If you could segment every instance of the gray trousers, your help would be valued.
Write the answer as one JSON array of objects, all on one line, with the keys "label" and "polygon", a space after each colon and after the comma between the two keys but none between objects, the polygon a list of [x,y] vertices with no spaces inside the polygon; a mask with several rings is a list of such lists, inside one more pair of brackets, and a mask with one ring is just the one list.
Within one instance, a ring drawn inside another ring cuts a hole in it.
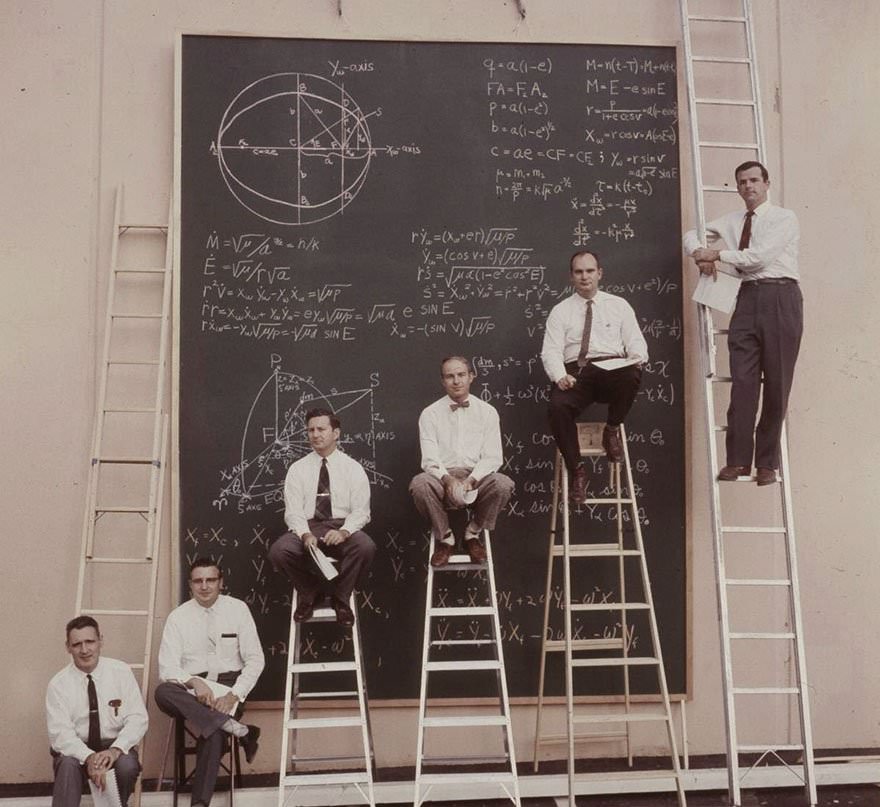
[{"label": "gray trousers", "polygon": [[[420,514],[430,521],[433,537],[437,540],[441,539],[449,529],[448,509],[444,499],[445,491],[442,481],[424,471],[414,477],[408,489]],[[474,523],[481,529],[494,530],[497,517],[509,500],[514,490],[514,482],[502,473],[491,473],[482,478],[477,485],[477,499],[470,507]],[[448,469],[450,475],[460,479],[467,479],[471,469]]]},{"label": "gray trousers", "polygon": [[[777,284],[744,282],[740,289],[735,310],[730,322],[728,340],[732,384],[730,404],[727,415],[728,429],[726,439],[727,465],[751,466],[753,455],[756,467],[779,468],[779,445],[803,329],[803,305],[801,292],[797,283]],[[761,415],[755,428],[759,397],[761,401]]]},{"label": "gray trousers", "polygon": [[[199,702],[182,684],[163,682],[157,686],[154,695],[155,702],[164,713],[172,717],[185,719],[195,729],[198,739],[197,743],[196,764],[192,779],[192,790],[191,803],[201,802],[208,806],[214,791],[227,734],[219,728],[227,721],[230,715],[215,710]],[[220,681],[230,686],[238,676],[236,672],[231,683],[224,678]]]},{"label": "gray trousers", "polygon": [[[77,758],[63,755],[52,752],[54,777],[52,807],[76,807],[80,805],[83,788],[88,780],[85,768]],[[141,770],[137,750],[133,747],[128,753],[122,754],[113,766],[115,773],[122,806],[127,805],[129,797],[134,788],[138,776]],[[108,749],[112,741],[108,741],[103,744]]]}]

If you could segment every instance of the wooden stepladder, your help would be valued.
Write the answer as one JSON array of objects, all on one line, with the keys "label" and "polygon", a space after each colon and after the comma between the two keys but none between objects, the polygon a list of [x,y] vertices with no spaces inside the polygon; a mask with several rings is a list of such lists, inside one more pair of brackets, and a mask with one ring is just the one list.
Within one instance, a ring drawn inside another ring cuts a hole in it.
[{"label": "wooden stepladder", "polygon": [[[783,425],[780,458],[780,482],[761,491],[754,489],[754,477],[740,477],[750,487],[716,480],[720,466],[717,440],[726,433],[726,426],[717,425],[716,386],[728,387],[732,379],[716,366],[719,343],[729,334],[725,327],[717,327],[712,309],[698,305],[707,422],[711,503],[724,695],[729,797],[732,804],[741,805],[741,788],[757,765],[779,763],[792,773],[792,783],[803,782],[809,805],[817,804],[815,775],[786,431]],[[751,0],[730,0],[733,14],[703,13],[698,0],[679,0],[687,77],[698,231],[702,243],[706,244],[706,222],[719,213],[718,206],[737,190],[726,180],[734,166],[746,160],[764,161],[765,149]],[[766,716],[775,707],[786,714],[793,703],[799,723],[799,737],[767,738]],[[726,523],[722,505],[751,514],[738,525]],[[710,89],[723,84],[732,97],[722,97]],[[756,666],[763,668],[762,677],[753,673]],[[776,624],[766,625],[772,615]],[[732,621],[742,625],[732,630]]]},{"label": "wooden stepladder", "polygon": [[[351,629],[351,658],[347,660],[321,660],[319,651],[314,651],[315,660],[303,661],[303,634],[314,625],[325,625],[336,622],[335,612],[328,606],[316,607],[313,615],[306,623],[296,623],[292,616],[297,606],[297,596],[294,589],[291,612],[279,774],[278,807],[297,804],[296,794],[300,789],[339,788],[339,796],[325,803],[353,803],[349,797],[354,797],[365,803],[375,806],[373,779],[374,758],[358,616],[354,593],[349,602],[356,621]],[[353,731],[358,732],[353,742],[362,749],[358,754],[305,756],[297,753],[301,732],[312,731],[319,735],[340,738],[340,730],[347,731],[350,740]],[[302,717],[300,710],[306,703],[344,702],[348,716]],[[335,679],[343,678],[346,690],[317,688],[318,679],[331,677]],[[330,763],[335,766],[346,765],[346,770],[339,769],[318,771],[314,767]],[[316,686],[307,690],[302,686],[303,675]],[[310,642],[309,647],[313,647],[318,643]]]},{"label": "wooden stepladder", "polygon": [[[491,543],[488,530],[482,533],[487,555],[485,564],[473,564],[467,555],[452,555],[446,565],[435,568],[428,562],[425,622],[422,660],[414,803],[418,807],[428,800],[434,787],[452,787],[450,793],[441,793],[438,798],[449,799],[456,786],[465,786],[472,792],[475,786],[488,787],[496,798],[501,795],[520,806],[520,797],[501,636]],[[429,714],[428,693],[430,681],[440,679],[447,688],[454,685],[464,698],[474,692],[469,688],[487,684],[487,673],[495,675],[495,705],[486,710],[469,714],[441,715]],[[425,748],[428,731],[444,740],[466,737],[472,743],[476,732],[484,731],[500,740],[498,755],[456,756],[427,755]],[[446,604],[447,591],[434,579],[468,576],[468,583],[482,577],[485,584],[484,605],[469,600],[478,596],[477,591],[471,587],[467,604]],[[425,772],[425,767],[480,765],[478,772]],[[467,625],[462,639],[455,626]]]},{"label": "wooden stepladder", "polygon": [[[123,221],[123,190],[121,185],[116,193],[102,356],[94,421],[75,609],[76,613],[94,615],[113,645],[115,655],[128,660],[140,680],[143,695],[148,696],[168,432],[168,417],[165,405],[172,285],[171,225]],[[135,793],[135,804],[140,804],[140,778]],[[143,759],[143,742],[138,750]]]},{"label": "wooden stepladder", "polygon": [[[635,495],[625,429],[620,427],[625,459],[622,464],[610,464],[608,495],[587,498],[585,507],[612,506],[616,516],[616,541],[586,542],[572,538],[568,475],[558,451],[556,455],[553,504],[550,530],[533,767],[538,770],[541,746],[565,742],[568,754],[568,803],[574,807],[577,784],[575,750],[577,743],[619,741],[624,743],[629,764],[633,764],[631,725],[640,721],[665,723],[672,768],[666,773],[673,779],[680,806],[686,804],[665,672]],[[548,654],[564,654],[566,733],[561,736],[544,733],[543,711],[546,698]],[[598,674],[602,668],[622,671],[622,692],[600,708],[576,703],[576,671],[589,669]],[[654,668],[661,702],[659,708],[634,702],[631,687],[632,668]],[[614,593],[609,597],[594,598],[573,594],[577,583],[590,572],[601,569],[614,578]],[[602,457],[605,453],[601,443],[603,423],[578,423],[578,433],[581,457]],[[619,622],[620,629],[607,638],[579,638],[584,622],[610,616]],[[562,628],[554,628],[551,606],[554,601],[554,571],[557,558],[562,564]],[[652,647],[649,655],[631,653],[631,638],[636,627],[645,628]],[[613,729],[599,733],[582,731],[588,724]],[[636,577],[636,598],[630,598],[626,583]],[[632,539],[628,542],[626,524],[630,524]],[[561,506],[561,543],[559,539],[559,511]],[[648,773],[655,778],[663,772],[653,770]],[[576,572],[572,567],[575,561],[581,562]]]}]

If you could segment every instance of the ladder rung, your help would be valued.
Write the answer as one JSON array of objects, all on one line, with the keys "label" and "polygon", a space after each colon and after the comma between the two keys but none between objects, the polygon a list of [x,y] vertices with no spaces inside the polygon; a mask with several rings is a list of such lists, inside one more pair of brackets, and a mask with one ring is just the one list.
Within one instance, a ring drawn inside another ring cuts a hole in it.
[{"label": "ladder rung", "polygon": [[428,614],[433,617],[479,616],[491,615],[495,613],[495,608],[491,606],[481,606],[477,607],[431,607]]},{"label": "ladder rung", "polygon": [[284,778],[284,787],[293,787],[327,785],[338,784],[354,784],[367,783],[371,781],[368,772],[358,772],[354,773],[330,773],[289,775]]},{"label": "ladder rung", "polygon": [[166,269],[163,267],[138,268],[134,267],[117,267],[113,270],[118,274],[166,274]]},{"label": "ladder rung", "polygon": [[157,230],[162,232],[166,232],[168,228],[167,224],[154,224],[132,223],[120,223],[118,226],[120,235],[127,229],[150,230]]},{"label": "ladder rung", "polygon": [[500,662],[496,660],[471,660],[467,661],[431,661],[426,663],[426,671],[452,671],[475,670],[495,670],[500,669]]},{"label": "ladder rung", "polygon": [[132,670],[143,670],[145,664],[141,663],[132,663],[128,665]]},{"label": "ladder rung", "polygon": [[495,640],[491,639],[474,639],[472,640],[435,640],[430,642],[431,647],[460,646],[481,646],[495,644]]},{"label": "ladder rung", "polygon": [[150,512],[149,508],[141,507],[130,507],[116,506],[112,507],[108,506],[95,506],[95,512],[100,513],[131,513],[146,514]]},{"label": "ladder rung", "polygon": [[727,194],[737,193],[737,189],[729,186],[707,185],[703,185],[700,189],[704,192],[708,192],[729,193]]},{"label": "ladder rung", "polygon": [[422,721],[423,726],[428,727],[454,727],[477,726],[507,726],[507,719],[503,716],[482,716],[478,715],[466,716],[458,715],[460,716],[436,717],[425,717]]},{"label": "ladder rung", "polygon": [[100,556],[98,557],[92,556],[86,558],[87,562],[92,563],[121,564],[151,564],[154,560],[151,558],[127,558]]},{"label": "ladder rung", "polygon": [[573,722],[582,724],[599,723],[610,723],[648,721],[666,721],[669,719],[665,713],[641,713],[633,712],[626,714],[607,714],[585,715],[576,715]]},{"label": "ladder rung", "polygon": [[790,640],[795,638],[795,633],[752,632],[736,632],[728,634],[731,640],[746,640],[750,639],[773,640]]},{"label": "ladder rung", "polygon": [[713,336],[725,335],[729,335],[729,329],[725,328],[720,328],[722,329],[714,329],[713,332]]},{"label": "ladder rung", "polygon": [[737,745],[737,751],[741,753],[761,753],[777,751],[803,751],[803,744],[779,744],[770,746],[754,745]]},{"label": "ladder rung", "polygon": [[106,414],[155,414],[157,410],[153,407],[127,407],[125,408],[106,408],[102,410]]},{"label": "ladder rung", "polygon": [[572,661],[572,666],[577,667],[627,666],[638,666],[659,665],[658,659],[653,657],[627,657],[625,658],[574,659]]},{"label": "ladder rung", "polygon": [[727,579],[726,584],[732,586],[791,586],[791,581],[787,579],[769,578],[738,579]]},{"label": "ladder rung", "polygon": [[94,461],[104,464],[152,464],[157,461],[150,457],[138,456],[98,456]]},{"label": "ladder rung", "polygon": [[486,570],[485,564],[478,564],[471,562],[469,555],[463,554],[451,555],[447,563],[441,567],[431,567],[434,574],[451,571],[457,572],[471,570]]},{"label": "ladder rung", "polygon": [[117,313],[111,313],[110,316],[113,319],[161,319],[164,315],[161,313],[130,313],[121,312]]},{"label": "ladder rung", "polygon": [[786,530],[783,526],[759,527],[747,527],[736,526],[732,527],[722,527],[722,533],[759,534],[785,534]]},{"label": "ladder rung", "polygon": [[714,98],[703,97],[694,99],[696,104],[711,105],[752,107],[756,106],[754,100],[742,99]]},{"label": "ladder rung", "polygon": [[754,695],[769,694],[798,694],[801,688],[795,687],[736,687],[732,690],[734,694]]},{"label": "ladder rung", "polygon": [[310,764],[332,762],[355,762],[364,763],[364,754],[352,755],[307,756],[293,754],[290,758],[291,763],[302,764]]},{"label": "ladder rung", "polygon": [[744,23],[747,18],[740,16],[714,15],[702,15],[700,14],[690,15],[686,18],[691,21],[723,22],[730,23]]},{"label": "ladder rung", "polygon": [[[638,556],[642,554],[637,550],[622,549],[616,544],[604,543],[606,544],[569,544],[569,555],[577,557],[606,557],[629,556]],[[557,557],[564,556],[564,547],[558,544],[553,546],[552,554]]]},{"label": "ladder rung", "polygon": [[751,142],[717,141],[700,141],[697,145],[701,148],[715,148],[726,149],[749,150],[753,150],[758,148],[758,144]]},{"label": "ladder rung", "polygon": [[87,609],[83,608],[81,613],[85,614],[103,616],[131,616],[144,617],[149,615],[149,612],[145,610],[108,609]]},{"label": "ladder rung", "polygon": [[352,727],[358,727],[362,725],[363,721],[359,715],[357,716],[321,718],[296,718],[287,720],[285,723],[286,729],[304,729],[327,728]]},{"label": "ladder rung", "polygon": [[711,56],[695,55],[691,57],[693,62],[700,62],[726,64],[750,64],[751,60],[746,57],[718,56]]},{"label": "ladder rung", "polygon": [[[623,638],[610,638],[608,639],[598,639],[572,640],[571,645],[573,651],[598,650],[621,650],[623,647]],[[545,651],[550,652],[565,651],[565,640],[549,640],[544,643]]]},{"label": "ladder rung", "polygon": [[631,603],[607,602],[608,603],[594,604],[596,603],[586,604],[571,603],[571,611],[596,611],[619,610],[647,610],[649,607],[647,603],[639,603],[635,602]]},{"label": "ladder rung", "polygon": [[126,360],[122,361],[116,360],[111,360],[107,362],[107,367],[122,366],[155,366],[159,365],[159,360]]},{"label": "ladder rung", "polygon": [[[493,772],[476,772],[472,773],[451,773],[423,774],[418,778],[421,783],[434,785],[450,783],[470,783],[479,782],[500,783],[513,782],[514,778],[511,773]],[[498,759],[506,761],[506,757]]]},{"label": "ladder rung", "polygon": [[[576,743],[591,742],[602,742],[619,739],[626,739],[629,733],[625,730],[590,733],[586,734],[574,735],[572,740]],[[568,743],[568,734],[556,734],[554,735],[546,735],[536,738],[539,745],[552,745],[564,743]]]},{"label": "ladder rung", "polygon": [[359,693],[356,689],[352,691],[344,691],[300,692],[295,696],[297,700],[302,699],[322,699],[345,698],[350,698],[357,697]]},{"label": "ladder rung", "polygon": [[347,662],[322,662],[300,663],[290,664],[288,668],[288,673],[295,673],[300,674],[329,672],[352,671],[356,671],[356,666],[355,662],[349,661]]}]

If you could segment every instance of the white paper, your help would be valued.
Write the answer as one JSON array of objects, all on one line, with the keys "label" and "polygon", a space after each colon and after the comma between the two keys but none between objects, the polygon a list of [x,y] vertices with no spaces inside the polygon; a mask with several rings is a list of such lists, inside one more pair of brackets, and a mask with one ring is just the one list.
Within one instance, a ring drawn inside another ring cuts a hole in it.
[{"label": "white paper", "polygon": [[[227,694],[232,691],[230,687],[219,682],[199,677],[200,680],[208,686],[215,698],[219,698]],[[228,713],[233,716],[238,707],[238,700],[232,706],[228,712]]]},{"label": "white paper", "polygon": [[639,363],[639,358],[615,357],[617,358],[612,358],[591,362],[592,366],[598,367],[604,370],[614,370]]},{"label": "white paper", "polygon": [[89,779],[89,785],[94,807],[122,807],[120,798],[114,769],[110,769],[105,776],[105,786],[103,790],[99,790],[97,786]]},{"label": "white paper", "polygon": [[471,505],[476,501],[478,493],[477,489],[472,489],[464,492],[462,495],[463,502],[467,505]]},{"label": "white paper", "polygon": [[740,278],[718,270],[715,279],[709,275],[701,274],[692,298],[695,302],[703,304],[727,314],[731,313],[735,305],[741,282]]},{"label": "white paper", "polygon": [[323,575],[328,580],[332,580],[338,576],[338,571],[319,547],[313,545],[308,548],[314,561]]}]

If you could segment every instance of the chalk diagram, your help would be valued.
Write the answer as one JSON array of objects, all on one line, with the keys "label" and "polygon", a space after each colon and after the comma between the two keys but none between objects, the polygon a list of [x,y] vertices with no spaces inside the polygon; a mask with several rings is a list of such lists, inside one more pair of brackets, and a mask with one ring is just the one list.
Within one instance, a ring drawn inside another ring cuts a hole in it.
[{"label": "chalk diagram", "polygon": [[381,108],[365,114],[341,85],[314,74],[292,72],[269,75],[256,80],[238,93],[223,114],[213,148],[225,183],[238,202],[260,218],[281,225],[301,225],[318,222],[340,213],[357,194],[366,180],[371,159],[376,153],[388,149],[373,147],[367,118],[381,115]]},{"label": "chalk diagram", "polygon": [[240,460],[236,466],[219,471],[223,485],[213,504],[220,511],[235,501],[239,510],[260,510],[265,506],[283,503],[283,485],[288,466],[311,451],[306,431],[305,415],[311,408],[322,407],[339,414],[343,426],[339,444],[344,451],[362,464],[373,486],[389,487],[392,479],[376,470],[376,440],[375,425],[380,418],[374,410],[373,392],[372,388],[324,392],[304,377],[275,368],[257,392],[244,423],[241,441]]}]

